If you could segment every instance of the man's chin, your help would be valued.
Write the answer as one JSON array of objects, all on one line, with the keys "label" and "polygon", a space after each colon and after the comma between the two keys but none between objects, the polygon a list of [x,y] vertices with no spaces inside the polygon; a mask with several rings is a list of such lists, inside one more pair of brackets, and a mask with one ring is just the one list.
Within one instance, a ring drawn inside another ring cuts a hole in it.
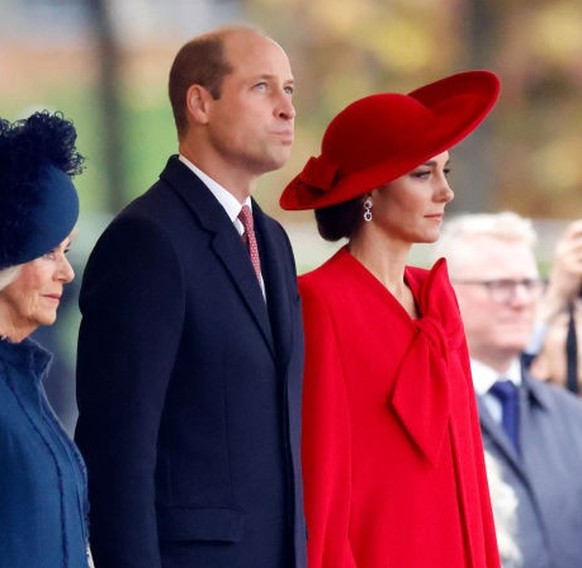
[{"label": "man's chin", "polygon": [[509,341],[504,344],[504,350],[514,356],[518,356],[525,351],[529,344],[529,337],[526,341],[522,339],[518,340]]}]

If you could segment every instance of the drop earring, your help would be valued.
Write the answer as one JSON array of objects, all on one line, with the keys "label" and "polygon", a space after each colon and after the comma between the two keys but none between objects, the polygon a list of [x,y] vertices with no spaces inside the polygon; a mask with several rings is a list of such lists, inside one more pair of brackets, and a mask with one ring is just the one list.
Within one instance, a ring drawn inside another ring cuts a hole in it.
[{"label": "drop earring", "polygon": [[363,204],[364,209],[363,218],[365,222],[369,222],[372,221],[373,216],[372,215],[372,205],[373,207],[372,201],[370,197],[367,197]]}]

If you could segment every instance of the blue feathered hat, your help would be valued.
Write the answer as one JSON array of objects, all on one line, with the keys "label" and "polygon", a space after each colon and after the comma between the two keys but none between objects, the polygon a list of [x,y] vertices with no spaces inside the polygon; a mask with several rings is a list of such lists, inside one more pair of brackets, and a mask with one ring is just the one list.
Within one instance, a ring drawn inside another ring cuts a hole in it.
[{"label": "blue feathered hat", "polygon": [[79,201],[71,177],[81,172],[84,159],[75,149],[76,133],[74,126],[58,112],[53,114],[43,111],[12,123],[0,118],[0,269],[25,263],[39,257],[55,248],[68,236],[76,223],[79,212]]}]

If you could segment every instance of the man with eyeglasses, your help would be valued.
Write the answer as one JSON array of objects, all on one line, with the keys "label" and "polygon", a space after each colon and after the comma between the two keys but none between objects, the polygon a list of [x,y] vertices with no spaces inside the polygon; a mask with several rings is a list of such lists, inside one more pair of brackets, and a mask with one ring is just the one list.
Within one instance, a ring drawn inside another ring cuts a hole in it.
[{"label": "man with eyeglasses", "polygon": [[[530,221],[510,212],[495,214],[475,214],[456,217],[444,227],[437,253],[447,258],[450,277],[457,295],[468,343],[485,450],[499,466],[503,482],[511,486],[517,498],[514,526],[497,528],[509,530],[520,552],[520,564],[503,564],[531,568],[580,568],[582,564],[582,401],[565,390],[530,378],[521,356],[532,336],[538,302],[543,291],[534,251],[536,236]],[[493,503],[495,509],[503,503]]]}]

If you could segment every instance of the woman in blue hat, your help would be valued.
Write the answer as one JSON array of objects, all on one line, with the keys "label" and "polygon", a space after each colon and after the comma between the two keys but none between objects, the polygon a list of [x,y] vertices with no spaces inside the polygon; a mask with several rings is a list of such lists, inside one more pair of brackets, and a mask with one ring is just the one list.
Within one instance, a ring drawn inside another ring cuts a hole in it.
[{"label": "woman in blue hat", "polygon": [[85,468],[80,454],[62,427],[49,404],[42,383],[51,362],[51,355],[28,336],[40,326],[53,325],[64,287],[74,279],[74,272],[66,256],[79,210],[78,196],[70,178],[81,171],[82,156],[75,151],[76,132],[72,124],[57,113],[51,114],[45,111],[13,123],[0,119],[0,528],[0,567],[84,568],[88,566],[87,496]]}]

